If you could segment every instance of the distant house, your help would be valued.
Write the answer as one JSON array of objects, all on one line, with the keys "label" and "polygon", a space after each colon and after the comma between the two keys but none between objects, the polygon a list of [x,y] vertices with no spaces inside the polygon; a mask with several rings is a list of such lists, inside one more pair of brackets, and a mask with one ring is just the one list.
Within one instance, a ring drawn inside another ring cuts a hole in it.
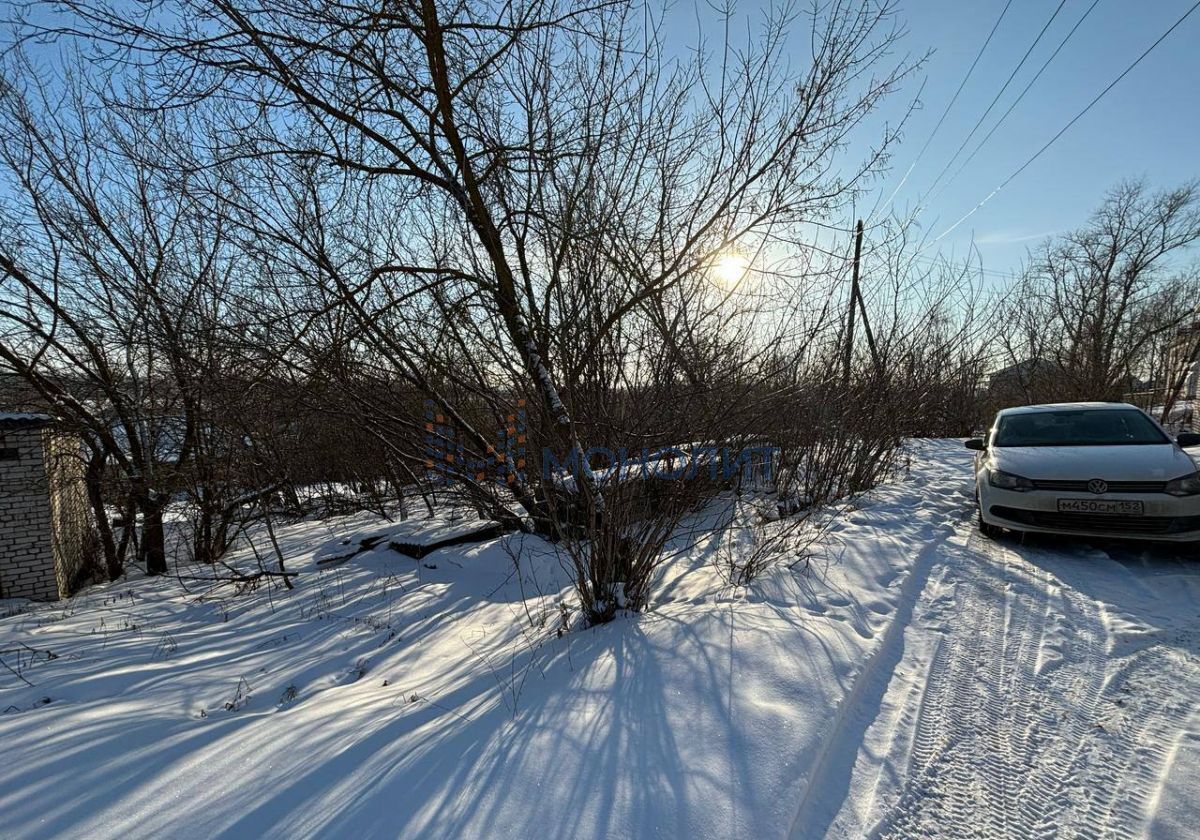
[{"label": "distant house", "polygon": [[51,601],[71,594],[89,572],[95,547],[78,437],[61,429],[48,414],[0,412],[0,597],[21,597]]},{"label": "distant house", "polygon": [[989,396],[994,400],[1005,405],[1039,401],[1041,394],[1052,394],[1056,392],[1056,382],[1062,378],[1063,372],[1058,363],[1037,357],[1033,357],[1001,369],[991,374],[988,379]]},{"label": "distant house", "polygon": [[1168,388],[1173,388],[1182,376],[1183,385],[1178,395],[1178,399],[1193,400],[1200,396],[1200,359],[1191,359],[1196,344],[1200,339],[1200,320],[1180,330],[1173,340],[1167,352],[1167,366]]}]

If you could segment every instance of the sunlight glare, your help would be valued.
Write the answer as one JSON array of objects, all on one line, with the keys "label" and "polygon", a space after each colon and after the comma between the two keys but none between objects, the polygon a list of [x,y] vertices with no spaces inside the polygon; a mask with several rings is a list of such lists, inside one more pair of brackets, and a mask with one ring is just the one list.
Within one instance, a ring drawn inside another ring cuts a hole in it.
[{"label": "sunlight glare", "polygon": [[714,266],[713,275],[716,283],[726,289],[732,289],[738,286],[746,275],[750,265],[749,260],[740,254],[728,254],[719,258]]}]

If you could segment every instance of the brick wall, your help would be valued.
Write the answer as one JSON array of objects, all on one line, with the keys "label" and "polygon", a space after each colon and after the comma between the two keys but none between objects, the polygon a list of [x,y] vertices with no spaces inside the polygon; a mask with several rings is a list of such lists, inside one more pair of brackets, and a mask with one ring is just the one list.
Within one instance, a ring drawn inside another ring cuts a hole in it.
[{"label": "brick wall", "polygon": [[11,456],[0,459],[0,596],[42,599],[57,599],[60,591],[54,556],[52,514],[44,457],[46,432],[39,427],[0,431],[0,450]]}]

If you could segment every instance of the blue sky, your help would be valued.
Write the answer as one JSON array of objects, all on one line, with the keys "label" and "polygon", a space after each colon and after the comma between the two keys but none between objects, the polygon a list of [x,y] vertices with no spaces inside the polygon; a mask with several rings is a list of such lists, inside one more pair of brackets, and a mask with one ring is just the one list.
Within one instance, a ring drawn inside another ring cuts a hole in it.
[{"label": "blue sky", "polygon": [[[988,273],[1015,270],[1029,248],[1044,235],[1079,225],[1102,199],[1105,190],[1124,178],[1143,177],[1154,187],[1172,187],[1200,175],[1200,49],[1199,9],[1031,166],[938,245],[942,252],[964,255],[973,238]],[[957,221],[1047,141],[1193,5],[1194,0],[1101,0],[983,149],[921,215],[923,227],[935,236]],[[905,94],[910,99],[924,79],[923,108],[913,116],[881,192],[890,195],[926,141],[1003,8],[1004,0],[902,0],[899,15],[909,31],[903,43],[910,52],[936,51]],[[980,62],[938,133],[894,200],[899,210],[912,209],[958,148],[1056,8],[1057,0],[1014,0]],[[1093,1],[1069,0],[951,172],[952,174]]]},{"label": "blue sky", "polygon": [[[903,215],[928,202],[919,218],[924,231],[935,237],[961,218],[1057,132],[1183,14],[1196,0],[1101,0],[995,134],[960,173],[958,168],[1094,0],[1067,0],[1037,46],[962,155],[932,193],[929,189],[1060,3],[1056,0],[1013,0],[985,52],[936,135],[895,196],[894,207]],[[1102,199],[1106,190],[1125,178],[1144,178],[1155,188],[1171,187],[1200,176],[1200,18],[1199,9],[1046,152],[971,217],[925,253],[964,257],[974,241],[988,277],[996,278],[1019,268],[1027,250],[1047,235],[1080,225]],[[898,21],[908,30],[898,48],[915,56],[933,50],[923,69],[879,112],[882,119],[898,119],[920,88],[922,107],[911,116],[889,171],[861,211],[866,215],[875,199],[891,196],[914,161],[1003,9],[1006,0],[898,0]],[[694,44],[696,19],[713,15],[710,0],[686,1],[671,8],[680,25],[681,46]],[[771,0],[740,0],[736,14],[753,21]]]}]

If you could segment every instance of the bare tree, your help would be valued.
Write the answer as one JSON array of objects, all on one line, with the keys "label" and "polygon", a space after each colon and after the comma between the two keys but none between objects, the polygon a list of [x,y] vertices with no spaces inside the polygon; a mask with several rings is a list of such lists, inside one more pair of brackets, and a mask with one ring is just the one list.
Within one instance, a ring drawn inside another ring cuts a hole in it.
[{"label": "bare tree", "polygon": [[[594,559],[625,544],[628,517],[618,512],[587,457],[587,440],[603,427],[584,408],[641,379],[629,368],[643,357],[625,352],[630,340],[665,343],[692,392],[715,387],[694,374],[712,361],[711,316],[691,323],[695,284],[707,281],[713,262],[733,249],[781,251],[801,240],[804,224],[833,214],[882,158],[892,132],[867,159],[833,174],[836,152],[909,67],[886,65],[894,37],[888,4],[834,1],[801,16],[788,7],[769,15],[747,48],[699,49],[691,60],[667,55],[657,23],[627,1],[581,7],[540,0],[495,6],[422,0],[387,8],[287,0],[268,9],[229,0],[181,0],[130,15],[99,4],[71,3],[85,26],[64,25],[157,72],[159,105],[183,105],[205,94],[238,116],[223,156],[259,164],[257,185],[240,193],[247,224],[277,276],[307,277],[306,318],[291,349],[316,346],[303,338],[338,321],[379,367],[380,378],[425,393],[478,455],[491,454],[487,415],[503,422],[527,393],[534,437],[578,466],[576,497],[590,551],[578,583],[600,619],[632,574],[627,562]],[[557,493],[514,474],[508,487],[530,514],[541,513],[540,496]],[[811,55],[785,60],[792,25],[807,21]],[[403,429],[413,417],[370,400],[364,415]],[[657,528],[638,550],[653,557],[669,529]],[[681,431],[665,425],[655,430],[659,441]],[[418,454],[399,446],[394,453],[404,462]],[[560,519],[552,519],[559,537],[571,538]],[[455,476],[471,486],[469,470]]]},{"label": "bare tree", "polygon": [[1036,399],[1120,399],[1136,379],[1149,374],[1154,340],[1169,334],[1191,318],[1200,289],[1197,271],[1172,264],[1173,257],[1200,238],[1200,186],[1190,184],[1154,194],[1141,182],[1127,182],[1113,189],[1086,225],[1046,243],[1033,254],[1024,275],[1003,311],[1011,363],[1034,359],[1051,373],[1039,378]]},{"label": "bare tree", "polygon": [[[915,64],[891,56],[896,34],[889,3],[837,0],[765,13],[743,45],[732,36],[733,7],[717,9],[716,28],[725,36],[690,53],[671,54],[662,39],[663,20],[624,0],[575,6],[553,0],[451,4],[427,0],[380,7],[285,0],[263,8],[236,0],[145,1],[138,12],[77,0],[46,9],[25,29],[40,36],[75,35],[96,47],[90,69],[104,68],[123,83],[94,92],[113,116],[98,121],[85,107],[48,156],[42,114],[15,104],[9,121],[12,168],[42,231],[33,243],[12,238],[5,267],[27,301],[15,321],[6,360],[96,438],[97,470],[112,461],[146,523],[144,539],[157,570],[161,557],[161,510],[171,493],[186,493],[197,511],[197,559],[212,559],[227,546],[233,517],[253,494],[345,474],[430,496],[432,478],[514,528],[540,528],[562,548],[590,620],[642,607],[657,564],[697,506],[718,494],[745,491],[740,474],[715,458],[765,444],[783,479],[771,488],[792,514],[872,487],[905,433],[943,429],[958,422],[952,408],[976,380],[972,319],[901,300],[899,279],[892,302],[871,296],[869,363],[842,326],[847,259],[813,247],[812,228],[837,224],[868,176],[884,162],[899,127],[885,128],[863,160],[839,154]],[[301,456],[293,440],[298,430],[343,428],[371,446],[369,466],[354,447],[315,443]],[[849,352],[854,377],[835,381],[825,376],[830,360]],[[939,407],[919,419],[897,409],[916,399]],[[94,398],[64,387],[62,372],[83,377]],[[102,162],[125,176],[102,188],[95,169]],[[155,455],[162,432],[177,431],[169,459]],[[520,455],[497,443],[497,431],[526,441]],[[316,468],[310,453],[322,445],[328,458]],[[136,66],[135,99],[123,81]]]},{"label": "bare tree", "polygon": [[[88,486],[110,578],[120,575],[135,516],[143,523],[136,547],[150,574],[168,571],[162,514],[174,495],[191,491],[202,519],[216,515],[222,505],[211,496],[225,481],[217,472],[234,443],[214,412],[216,386],[230,371],[229,339],[239,328],[230,307],[236,275],[223,230],[222,215],[196,199],[206,191],[197,179],[165,166],[175,150],[186,149],[191,141],[163,114],[99,108],[84,85],[69,77],[57,90],[37,84],[31,66],[15,53],[0,82],[0,159],[10,192],[6,229],[0,237],[0,277],[5,301],[0,310],[0,362],[27,382],[53,410],[79,430],[89,449]],[[224,534],[205,529],[211,539],[196,548],[200,560],[224,550]],[[118,540],[109,524],[108,507],[123,509],[125,532]]]}]

